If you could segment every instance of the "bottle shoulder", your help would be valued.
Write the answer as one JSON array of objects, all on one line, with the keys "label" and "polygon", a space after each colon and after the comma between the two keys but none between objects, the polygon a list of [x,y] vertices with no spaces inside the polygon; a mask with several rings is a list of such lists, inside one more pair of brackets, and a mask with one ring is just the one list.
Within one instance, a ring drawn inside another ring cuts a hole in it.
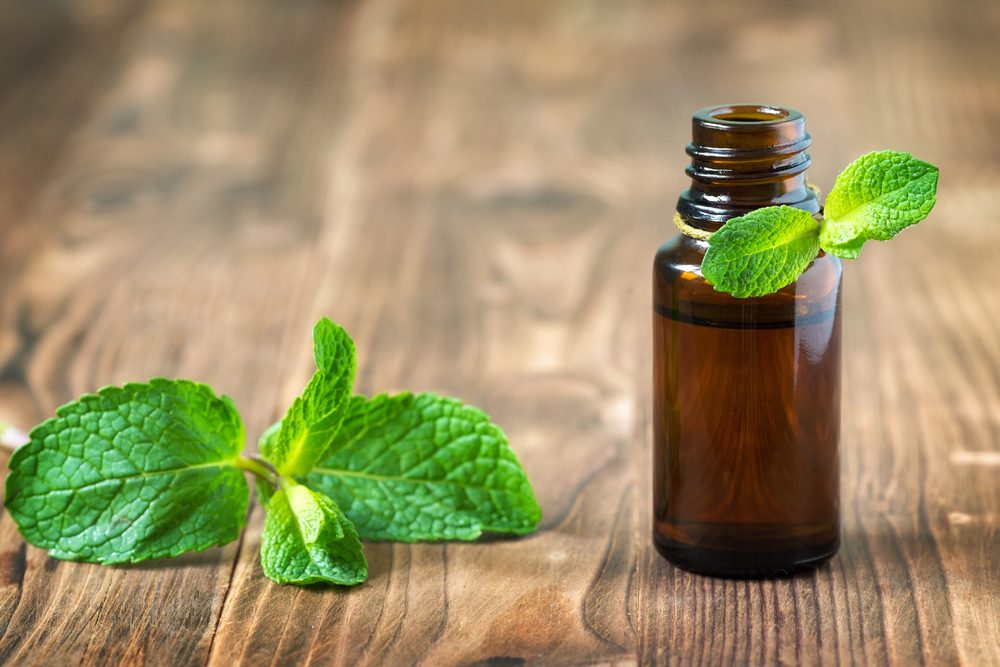
[{"label": "bottle shoulder", "polygon": [[748,299],[740,299],[718,291],[703,277],[701,265],[709,246],[707,242],[680,235],[668,240],[659,247],[654,259],[654,299],[657,303],[676,302],[698,303],[723,308],[727,306],[752,304],[784,310],[788,307],[829,308],[835,306],[839,293],[842,275],[842,264],[838,257],[822,252],[813,260],[797,280],[772,294]]},{"label": "bottle shoulder", "polygon": [[682,234],[678,234],[664,242],[658,249],[654,259],[654,272],[665,276],[675,276],[686,271],[701,277],[701,264],[708,249],[708,242],[695,239]]}]

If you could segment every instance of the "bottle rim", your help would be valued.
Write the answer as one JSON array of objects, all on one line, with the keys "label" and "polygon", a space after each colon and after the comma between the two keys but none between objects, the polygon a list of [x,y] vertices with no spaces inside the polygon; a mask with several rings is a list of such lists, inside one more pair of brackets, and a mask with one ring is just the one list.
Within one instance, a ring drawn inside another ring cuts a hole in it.
[{"label": "bottle rim", "polygon": [[751,104],[742,103],[711,106],[700,109],[693,115],[693,120],[707,126],[714,126],[720,129],[737,129],[741,127],[755,127],[793,123],[803,120],[803,115],[795,109],[763,104]]},{"label": "bottle rim", "polygon": [[761,104],[726,104],[702,108],[692,115],[692,141],[685,148],[686,153],[695,160],[697,172],[701,161],[717,159],[739,160],[774,159],[802,154],[811,144],[811,137],[805,129],[805,118],[800,112],[792,108]]}]

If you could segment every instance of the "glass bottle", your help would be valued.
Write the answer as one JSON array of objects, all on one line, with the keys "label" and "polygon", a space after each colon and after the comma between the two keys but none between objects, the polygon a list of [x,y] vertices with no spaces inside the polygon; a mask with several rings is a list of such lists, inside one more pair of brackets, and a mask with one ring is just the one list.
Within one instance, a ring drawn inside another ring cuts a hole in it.
[{"label": "glass bottle", "polygon": [[[654,261],[654,542],[661,555],[680,567],[705,574],[738,577],[776,576],[823,563],[837,551],[839,544],[839,459],[841,263],[836,257],[821,252],[797,281],[768,296],[740,299],[713,290],[699,269],[709,243],[681,234],[663,244]],[[818,213],[819,201],[805,181],[810,140],[800,112],[762,105],[727,105],[699,110],[693,117],[693,140],[689,146],[691,187],[681,194],[676,208],[690,226],[705,231],[717,230],[726,220],[760,207],[783,204]]]}]

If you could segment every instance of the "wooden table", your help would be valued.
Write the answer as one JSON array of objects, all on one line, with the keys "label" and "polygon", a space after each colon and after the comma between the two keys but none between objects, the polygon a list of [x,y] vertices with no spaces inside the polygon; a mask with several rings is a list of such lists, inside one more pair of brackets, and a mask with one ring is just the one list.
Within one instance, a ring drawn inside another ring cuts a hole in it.
[{"label": "wooden table", "polygon": [[[257,562],[262,512],[255,506],[241,542],[172,560],[115,568],[56,561],[21,541],[8,514],[0,517],[0,664],[489,664],[1000,664],[1000,6],[995,2],[658,3],[465,0],[343,2],[82,0],[30,4],[9,0],[0,16],[0,416],[27,428],[88,389],[157,375],[191,377],[234,397],[253,437],[278,416],[310,374],[309,330],[325,314],[349,328],[360,349],[359,391],[426,389],[458,395],[485,408],[504,426],[536,486],[546,515],[540,532],[522,540],[440,545],[367,544],[371,580],[349,591],[281,587],[265,579]],[[650,541],[650,262],[657,245],[675,232],[669,218],[683,178],[690,112],[709,103],[751,100],[790,105],[804,111],[814,138],[812,180],[826,189],[848,160],[875,148],[906,149],[941,166],[940,202],[928,222],[866,252],[846,269],[843,447],[843,549],[828,567],[789,580],[731,581],[689,575],[660,560]]]}]

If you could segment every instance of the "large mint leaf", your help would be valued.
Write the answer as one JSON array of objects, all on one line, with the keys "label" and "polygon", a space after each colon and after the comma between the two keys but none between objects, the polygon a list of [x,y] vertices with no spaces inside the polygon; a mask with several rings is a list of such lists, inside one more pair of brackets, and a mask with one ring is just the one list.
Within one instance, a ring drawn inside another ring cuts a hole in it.
[{"label": "large mint leaf", "polygon": [[355,374],[356,360],[354,343],[346,332],[327,318],[323,318],[314,327],[314,356],[317,369],[300,397],[296,398],[282,420],[278,432],[261,441],[262,453],[282,475],[292,476],[305,474],[321,456],[340,426],[345,413],[345,408],[350,399]]},{"label": "large mint leaf", "polygon": [[702,262],[702,272],[716,290],[742,298],[770,294],[795,281],[819,252],[819,224],[808,211],[785,206],[757,209],[743,216],[731,219],[710,237],[708,250]]},{"label": "large mint leaf", "polygon": [[365,539],[407,541],[474,539],[484,531],[523,534],[536,529],[541,512],[528,479],[501,430],[482,412],[453,399],[432,394],[403,395],[352,398],[346,419],[322,460],[305,478],[306,483],[330,496],[344,511]]},{"label": "large mint leaf", "polygon": [[182,380],[153,379],[148,383],[106,388],[58,408],[56,417],[43,422],[30,433],[30,442],[16,450],[10,460],[5,492],[6,504],[26,541],[47,549],[56,558],[105,563],[135,562],[224,544],[237,538],[244,524],[248,500],[248,485],[235,463],[245,441],[240,418],[228,397],[217,397],[208,386]]},{"label": "large mint leaf", "polygon": [[261,542],[261,562],[265,574],[277,583],[309,584],[321,582],[348,585],[360,583],[367,578],[367,565],[357,531],[332,500],[301,485],[286,481],[284,486],[271,496],[267,503],[265,524]]},{"label": "large mint leaf", "polygon": [[852,162],[838,177],[825,202],[824,213],[825,220],[820,235],[821,246],[826,251],[845,258],[856,258],[865,240],[888,240],[904,228],[920,221],[926,217],[935,204],[938,170],[935,166],[917,159],[908,153],[880,151],[867,154]]}]

